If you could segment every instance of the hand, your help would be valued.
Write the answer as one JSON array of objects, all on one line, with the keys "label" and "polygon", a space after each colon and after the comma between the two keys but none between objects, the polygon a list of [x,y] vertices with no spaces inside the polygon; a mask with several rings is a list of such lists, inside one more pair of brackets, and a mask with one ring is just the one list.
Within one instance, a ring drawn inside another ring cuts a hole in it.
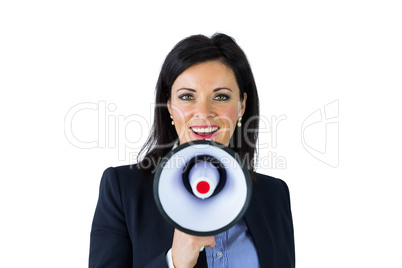
[{"label": "hand", "polygon": [[211,248],[215,246],[215,241],[214,236],[202,237],[194,236],[187,234],[175,229],[172,248],[172,255],[173,263],[175,268],[182,268],[193,267],[196,265],[200,250],[203,245],[206,248]]}]

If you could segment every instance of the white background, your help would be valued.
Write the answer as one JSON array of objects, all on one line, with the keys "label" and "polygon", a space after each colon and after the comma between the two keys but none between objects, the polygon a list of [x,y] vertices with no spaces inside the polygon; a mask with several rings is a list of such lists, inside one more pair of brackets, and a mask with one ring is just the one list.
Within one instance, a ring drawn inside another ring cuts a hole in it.
[{"label": "white background", "polygon": [[[273,1],[266,3],[250,1],[137,1],[2,1],[0,5],[1,170],[0,199],[1,219],[0,223],[1,267],[87,267],[90,228],[97,199],[100,179],[104,168],[131,163],[148,133],[156,79],[165,56],[179,40],[193,34],[211,35],[216,32],[226,33],[234,37],[247,54],[254,72],[260,95],[261,114],[270,120],[272,116],[287,116],[276,125],[276,146],[271,145],[272,131],[261,133],[261,144],[271,144],[260,152],[260,157],[272,161],[258,171],[284,179],[290,188],[295,230],[297,268],[346,267],[402,267],[401,174],[401,108],[397,90],[401,90],[402,58],[402,12],[398,1]],[[339,117],[334,117],[326,136],[325,121],[305,131],[304,142],[317,149],[339,144],[339,150],[326,151],[334,165],[329,165],[312,156],[302,144],[302,123],[314,112],[332,102],[339,103]],[[65,136],[65,118],[74,106],[91,102],[98,110],[87,110],[76,113],[69,128],[80,141],[98,141],[97,148],[83,149]],[[97,117],[103,103],[111,110],[105,110],[107,120]],[[134,148],[123,148],[126,143]]]}]

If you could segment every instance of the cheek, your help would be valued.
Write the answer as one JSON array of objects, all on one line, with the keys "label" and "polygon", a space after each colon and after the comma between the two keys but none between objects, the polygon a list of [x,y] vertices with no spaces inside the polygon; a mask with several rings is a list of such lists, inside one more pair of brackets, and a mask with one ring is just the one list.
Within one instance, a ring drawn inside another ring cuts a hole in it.
[{"label": "cheek", "polygon": [[179,127],[184,126],[185,123],[189,121],[190,118],[191,120],[192,111],[190,107],[180,107],[176,106],[176,107],[174,110],[173,115],[179,126]]},{"label": "cheek", "polygon": [[[226,124],[231,123],[229,124],[236,122],[238,118],[238,112],[236,108],[229,108],[231,109],[227,109],[222,113],[223,117],[224,119],[225,117]],[[231,120],[230,121],[230,122],[227,121]]]}]

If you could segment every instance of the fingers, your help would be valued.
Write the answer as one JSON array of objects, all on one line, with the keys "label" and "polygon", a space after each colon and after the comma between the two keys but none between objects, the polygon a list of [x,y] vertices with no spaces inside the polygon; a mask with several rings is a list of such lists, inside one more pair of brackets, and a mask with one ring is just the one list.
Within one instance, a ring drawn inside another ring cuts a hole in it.
[{"label": "fingers", "polygon": [[182,232],[176,229],[174,235],[173,243],[172,248],[172,257],[175,268],[186,267],[192,267],[196,264],[199,254],[200,250],[203,246],[206,248],[211,248],[215,246],[215,240],[213,236],[205,237],[199,237],[190,235]]},{"label": "fingers", "polygon": [[206,242],[202,245],[206,248],[213,248],[215,245],[215,240],[214,236],[211,236],[207,237],[202,237],[206,239],[204,241]]}]

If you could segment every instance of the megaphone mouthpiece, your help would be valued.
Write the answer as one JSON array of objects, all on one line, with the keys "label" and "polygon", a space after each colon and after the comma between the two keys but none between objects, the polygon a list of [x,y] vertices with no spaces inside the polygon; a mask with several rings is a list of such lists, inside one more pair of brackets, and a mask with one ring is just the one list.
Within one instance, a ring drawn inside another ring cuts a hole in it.
[{"label": "megaphone mouthpiece", "polygon": [[183,169],[182,178],[187,190],[192,194],[199,198],[204,199],[214,196],[220,192],[224,186],[226,182],[226,173],[225,169],[220,161],[214,157],[209,155],[198,155],[189,160]]}]

